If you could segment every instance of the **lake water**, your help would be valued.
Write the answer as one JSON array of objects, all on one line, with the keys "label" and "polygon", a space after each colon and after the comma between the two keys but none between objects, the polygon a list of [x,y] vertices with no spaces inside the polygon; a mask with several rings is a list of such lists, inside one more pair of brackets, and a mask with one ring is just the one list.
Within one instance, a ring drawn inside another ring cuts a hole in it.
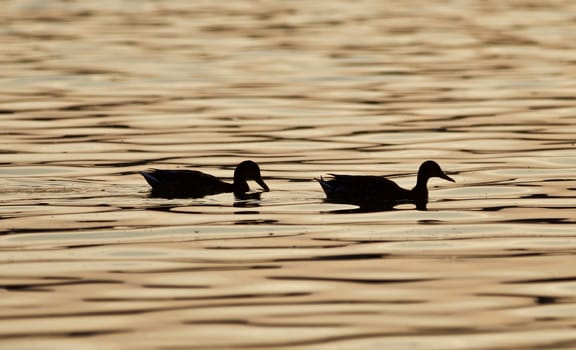
[{"label": "lake water", "polygon": [[[576,346],[576,2],[560,0],[460,1],[270,1],[111,1],[5,0],[0,13],[0,129],[3,135],[0,150],[0,348],[13,350],[94,349],[571,349]],[[418,211],[408,204],[391,211],[361,212],[353,206],[327,203],[315,178],[330,173],[385,175],[410,188],[420,162],[434,158],[457,183],[431,180],[429,211]],[[235,200],[231,193],[196,199],[150,199],[148,185],[136,172],[152,167],[198,169],[229,180],[236,164],[247,158],[258,162],[272,191],[252,200]]]}]

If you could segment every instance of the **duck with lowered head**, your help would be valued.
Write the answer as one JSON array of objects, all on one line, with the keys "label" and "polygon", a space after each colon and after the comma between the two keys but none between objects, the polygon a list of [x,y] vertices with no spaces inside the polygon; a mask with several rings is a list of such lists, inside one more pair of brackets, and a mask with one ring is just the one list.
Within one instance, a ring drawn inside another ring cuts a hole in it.
[{"label": "duck with lowered head", "polygon": [[262,178],[259,166],[254,162],[250,160],[246,160],[237,165],[235,170],[233,183],[228,183],[223,181],[212,175],[194,170],[169,170],[149,169],[140,173],[152,188],[151,194],[154,196],[172,198],[197,198],[210,195],[227,192],[232,192],[237,195],[242,195],[251,190],[246,180],[253,180],[260,185],[265,192],[270,190]]}]

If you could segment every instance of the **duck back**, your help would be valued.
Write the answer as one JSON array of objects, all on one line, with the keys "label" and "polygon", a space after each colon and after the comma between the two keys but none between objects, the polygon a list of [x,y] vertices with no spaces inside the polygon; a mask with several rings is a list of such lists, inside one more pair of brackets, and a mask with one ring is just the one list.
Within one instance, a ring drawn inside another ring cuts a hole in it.
[{"label": "duck back", "polygon": [[376,205],[397,204],[401,202],[409,202],[411,199],[411,191],[402,188],[392,181],[383,177],[377,176],[366,176],[348,175],[330,174],[333,178],[329,180],[319,179],[319,182],[325,192],[328,201],[353,204],[363,206]]},{"label": "duck back", "polygon": [[211,175],[199,171],[191,170],[165,170],[151,169],[140,173],[152,188],[152,195],[162,196],[199,198],[204,196],[226,192],[232,192],[233,188],[232,184],[226,183]]}]

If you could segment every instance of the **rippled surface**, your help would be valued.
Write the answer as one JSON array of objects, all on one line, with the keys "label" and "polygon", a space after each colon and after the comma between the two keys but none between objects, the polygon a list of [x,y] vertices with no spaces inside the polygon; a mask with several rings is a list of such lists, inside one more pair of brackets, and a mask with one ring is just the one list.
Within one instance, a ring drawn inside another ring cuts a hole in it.
[{"label": "rippled surface", "polygon": [[[576,225],[576,108],[575,3],[568,1],[344,1],[315,2],[239,1],[97,1],[14,0],[3,2],[0,56],[0,124],[3,142],[0,148],[0,278],[0,346],[7,349],[379,349],[572,349],[576,347]],[[413,186],[417,166],[425,159],[436,159],[457,183],[432,179],[429,208],[425,213],[404,205],[388,212],[361,212],[352,206],[324,203],[320,187],[311,179],[327,173],[388,174],[406,188]],[[257,160],[272,191],[252,200],[235,200],[231,193],[196,199],[149,199],[147,185],[136,172],[150,167],[199,169],[230,180],[235,165],[243,159]]]}]

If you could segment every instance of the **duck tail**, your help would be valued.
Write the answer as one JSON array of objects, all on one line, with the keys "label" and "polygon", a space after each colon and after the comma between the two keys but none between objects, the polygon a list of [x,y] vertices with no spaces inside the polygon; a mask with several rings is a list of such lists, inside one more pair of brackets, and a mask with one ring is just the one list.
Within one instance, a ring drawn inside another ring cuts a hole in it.
[{"label": "duck tail", "polygon": [[149,185],[153,188],[158,187],[156,186],[160,185],[160,180],[156,177],[154,176],[155,170],[156,169],[148,169],[150,170],[143,171],[139,171],[138,173],[143,176]]},{"label": "duck tail", "polygon": [[326,186],[328,186],[328,182],[321,176],[318,178],[314,178],[314,180],[318,182],[322,187],[323,189]]},{"label": "duck tail", "polygon": [[333,190],[333,186],[321,176],[320,178],[315,178],[315,179],[321,186],[326,195],[327,194],[328,196]]}]

